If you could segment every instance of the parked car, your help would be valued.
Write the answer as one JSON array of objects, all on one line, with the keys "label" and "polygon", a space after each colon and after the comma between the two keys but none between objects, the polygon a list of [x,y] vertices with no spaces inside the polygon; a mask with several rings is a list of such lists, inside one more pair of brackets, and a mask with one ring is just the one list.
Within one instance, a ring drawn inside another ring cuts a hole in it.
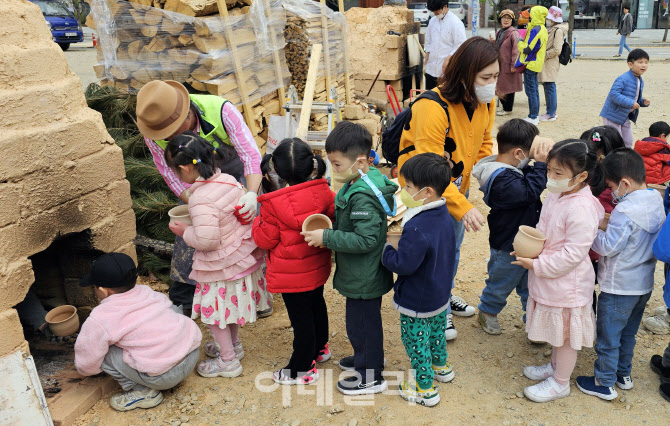
[{"label": "parked car", "polygon": [[53,40],[65,51],[69,48],[71,43],[83,42],[83,32],[81,26],[71,11],[61,2],[49,0],[30,0],[34,3],[39,6],[45,18],[47,25],[51,31]]},{"label": "parked car", "polygon": [[457,16],[465,25],[467,28],[468,20],[468,13],[469,5],[464,2],[453,2],[455,3],[449,2],[449,10]]},{"label": "parked car", "polygon": [[430,19],[434,15],[427,8],[427,3],[410,3],[407,7],[411,10],[413,10],[414,16],[414,21],[417,22],[417,21],[421,23],[421,26],[427,26]]}]

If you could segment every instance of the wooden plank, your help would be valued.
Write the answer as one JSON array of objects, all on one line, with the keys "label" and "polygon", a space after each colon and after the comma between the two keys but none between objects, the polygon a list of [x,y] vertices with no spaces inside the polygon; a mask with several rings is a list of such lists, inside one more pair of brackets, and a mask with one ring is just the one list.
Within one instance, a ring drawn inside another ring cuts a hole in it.
[{"label": "wooden plank", "polygon": [[327,97],[329,97],[329,91],[332,86],[332,79],[330,62],[329,45],[328,22],[323,9],[327,8],[325,0],[320,0],[321,6],[322,4],[321,15],[322,35],[323,39],[324,59],[326,78],[326,89]]},{"label": "wooden plank", "polygon": [[346,90],[345,96],[346,104],[350,104],[352,102],[351,95],[350,81],[351,77],[349,57],[349,53],[348,36],[346,32],[347,31],[343,31],[344,42],[343,47],[344,45],[345,78],[344,82],[345,86],[345,92]]},{"label": "wooden plank", "polygon": [[[233,35],[230,25],[224,22],[224,30],[232,57],[235,70],[235,75],[238,82],[238,87],[243,105],[245,120],[252,134],[258,134],[259,132],[256,128],[253,117],[252,107],[248,98],[249,93],[245,79],[244,74],[237,52],[237,43]],[[217,4],[222,21],[228,18],[228,10],[225,0],[217,0]]]},{"label": "wooden plank", "polygon": [[340,13],[344,13],[344,1],[342,0],[338,0],[338,9]]},{"label": "wooden plank", "polygon": [[322,48],[322,44],[313,44],[307,77],[306,83],[300,115],[300,119],[296,133],[296,137],[300,138],[304,140],[306,138],[310,119],[316,81],[318,74],[318,65],[319,65]]}]

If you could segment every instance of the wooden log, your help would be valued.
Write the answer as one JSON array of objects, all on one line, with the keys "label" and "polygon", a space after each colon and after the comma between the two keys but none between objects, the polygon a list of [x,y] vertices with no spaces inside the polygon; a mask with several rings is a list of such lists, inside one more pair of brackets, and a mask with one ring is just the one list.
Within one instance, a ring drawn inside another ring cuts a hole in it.
[{"label": "wooden log", "polygon": [[163,37],[154,37],[148,45],[147,47],[151,52],[155,52],[156,53],[161,52],[167,48],[166,41],[167,40]]},{"label": "wooden log", "polygon": [[97,64],[93,66],[93,68],[96,74],[96,77],[100,79],[101,78],[105,75],[105,65],[103,64]]},{"label": "wooden log", "polygon": [[158,25],[163,19],[164,13],[161,9],[151,8],[145,13],[144,19],[146,25],[154,26],[158,26]]},{"label": "wooden log", "polygon": [[139,11],[135,9],[130,9],[129,12],[131,16],[137,25],[144,25],[146,24],[145,19],[145,13]]},{"label": "wooden log", "polygon": [[217,34],[210,36],[197,36],[193,37],[193,42],[198,50],[207,53],[218,50],[222,50],[227,48],[227,43],[225,37],[221,34]]},{"label": "wooden log", "polygon": [[172,35],[179,35],[184,31],[185,25],[184,23],[176,22],[168,18],[163,19],[161,26],[161,30],[168,33]]},{"label": "wooden log", "polygon": [[207,86],[203,83],[191,77],[186,80],[186,82],[192,87],[196,90],[202,92],[206,92],[207,90]]},{"label": "wooden log", "polygon": [[158,31],[158,27],[153,25],[146,25],[142,27],[141,26],[140,32],[146,37],[152,38],[152,37],[156,36],[156,35]]},{"label": "wooden log", "polygon": [[122,80],[127,79],[129,75],[125,70],[120,67],[115,65],[110,68],[110,73],[114,78],[118,80]]},{"label": "wooden log", "polygon": [[137,60],[142,49],[145,45],[144,41],[140,40],[136,40],[128,44],[127,51],[129,57],[133,60]]},{"label": "wooden log", "polygon": [[[218,10],[217,0],[167,0],[164,5],[164,9],[182,14],[187,16],[198,17],[216,14]],[[231,9],[236,5],[237,0],[225,0],[226,9]]]},{"label": "wooden log", "polygon": [[179,35],[178,40],[179,44],[186,46],[193,44],[193,36],[190,34],[183,34]]}]

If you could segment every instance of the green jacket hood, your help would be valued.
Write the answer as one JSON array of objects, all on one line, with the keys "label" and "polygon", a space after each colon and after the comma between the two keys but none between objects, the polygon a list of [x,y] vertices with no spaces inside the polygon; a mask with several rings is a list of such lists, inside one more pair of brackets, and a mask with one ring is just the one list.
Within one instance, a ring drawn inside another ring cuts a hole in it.
[{"label": "green jacket hood", "polygon": [[540,25],[544,25],[546,18],[548,14],[548,9],[542,6],[536,5],[531,8],[530,15],[531,20],[528,26],[527,30],[529,31],[534,27]]},{"label": "green jacket hood", "polygon": [[[380,191],[389,202],[388,194],[394,194],[397,189],[397,185],[396,185],[385,177],[379,170],[370,166],[367,176]],[[359,177],[343,195],[343,201],[347,202],[352,195],[359,192],[368,192],[375,196],[373,191],[365,181]],[[392,208],[391,204],[388,205]]]}]

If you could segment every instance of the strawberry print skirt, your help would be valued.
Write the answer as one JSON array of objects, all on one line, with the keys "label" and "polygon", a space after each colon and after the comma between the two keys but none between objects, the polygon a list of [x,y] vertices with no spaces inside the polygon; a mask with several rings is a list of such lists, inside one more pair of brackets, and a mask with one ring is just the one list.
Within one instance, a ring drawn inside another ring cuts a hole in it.
[{"label": "strawberry print skirt", "polygon": [[203,324],[216,325],[223,329],[229,324],[237,324],[243,326],[248,323],[255,322],[257,318],[257,310],[261,311],[269,308],[271,301],[269,297],[262,267],[242,278],[234,280],[205,283],[197,283],[193,303],[192,319],[200,318]]}]

